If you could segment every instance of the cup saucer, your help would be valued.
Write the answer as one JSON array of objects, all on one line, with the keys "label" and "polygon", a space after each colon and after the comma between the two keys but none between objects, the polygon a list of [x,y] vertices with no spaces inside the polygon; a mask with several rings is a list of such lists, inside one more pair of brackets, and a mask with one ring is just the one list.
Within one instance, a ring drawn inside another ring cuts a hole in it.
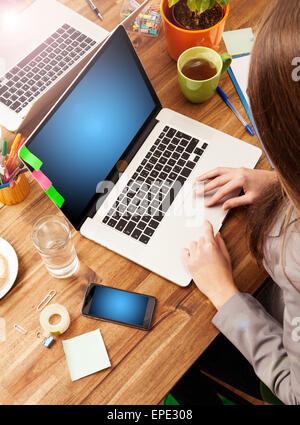
[{"label": "cup saucer", "polygon": [[7,241],[0,237],[0,254],[1,254],[6,258],[8,266],[8,275],[6,281],[1,285],[0,290],[0,299],[4,297],[9,291],[15,282],[18,272],[18,260],[17,255],[14,249]]}]

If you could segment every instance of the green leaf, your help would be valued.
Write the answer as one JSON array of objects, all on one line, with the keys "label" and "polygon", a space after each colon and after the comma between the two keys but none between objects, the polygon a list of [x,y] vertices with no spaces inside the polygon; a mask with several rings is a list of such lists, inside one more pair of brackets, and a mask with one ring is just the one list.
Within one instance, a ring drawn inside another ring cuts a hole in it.
[{"label": "green leaf", "polygon": [[168,4],[169,8],[170,8],[180,1],[181,0],[168,0]]},{"label": "green leaf", "polygon": [[[196,10],[200,13],[202,13],[211,8],[217,3],[222,7],[228,5],[229,1],[230,0],[187,0],[187,5],[192,12],[196,11]],[[169,7],[171,7],[170,4],[174,5],[175,4],[180,0],[169,0]]]},{"label": "green leaf", "polygon": [[192,12],[196,11],[197,10],[196,1],[197,0],[187,0],[187,5]]},{"label": "green leaf", "polygon": [[229,1],[230,0],[216,0],[217,3],[222,7],[223,7],[227,5],[228,5]]}]

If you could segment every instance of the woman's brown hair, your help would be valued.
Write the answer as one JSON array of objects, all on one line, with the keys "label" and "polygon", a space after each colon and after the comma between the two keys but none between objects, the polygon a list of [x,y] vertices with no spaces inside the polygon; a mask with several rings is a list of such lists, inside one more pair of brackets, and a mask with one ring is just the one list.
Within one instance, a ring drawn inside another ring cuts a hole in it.
[{"label": "woman's brown hair", "polygon": [[267,152],[278,174],[279,182],[267,191],[262,201],[249,209],[250,247],[252,252],[259,261],[263,259],[263,247],[266,236],[278,214],[282,212],[282,207],[286,207],[285,198],[288,198],[291,204],[297,211],[300,218],[300,82],[296,82],[295,58],[300,57],[300,0],[274,1],[271,2],[270,10],[259,30],[251,56],[248,91],[253,117]]}]

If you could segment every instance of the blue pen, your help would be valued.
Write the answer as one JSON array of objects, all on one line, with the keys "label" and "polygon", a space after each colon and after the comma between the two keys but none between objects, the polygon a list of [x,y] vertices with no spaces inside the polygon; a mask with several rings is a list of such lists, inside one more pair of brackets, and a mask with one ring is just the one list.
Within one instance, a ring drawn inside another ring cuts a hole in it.
[{"label": "blue pen", "polygon": [[0,189],[2,189],[6,188],[10,186],[10,183],[9,182],[1,185],[0,184]]},{"label": "blue pen", "polygon": [[251,127],[244,119],[236,109],[230,102],[228,97],[220,87],[218,85],[217,90],[218,94],[219,94],[229,108],[234,112],[237,117],[241,122],[247,131],[253,136],[256,135]]}]

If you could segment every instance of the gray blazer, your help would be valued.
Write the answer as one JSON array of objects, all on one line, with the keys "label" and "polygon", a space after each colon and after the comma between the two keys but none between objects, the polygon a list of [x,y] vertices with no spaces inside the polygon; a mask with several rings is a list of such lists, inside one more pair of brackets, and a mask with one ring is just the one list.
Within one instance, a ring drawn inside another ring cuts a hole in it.
[{"label": "gray blazer", "polygon": [[300,226],[295,211],[291,217],[287,231],[285,243],[282,251],[283,235],[283,226],[287,211],[277,221],[269,233],[264,250],[264,266],[271,277],[278,287],[271,295],[271,301],[268,313],[259,301],[249,294],[243,293],[237,294],[225,303],[214,317],[212,323],[230,340],[252,365],[257,375],[265,384],[284,404],[295,405],[300,405]]}]

